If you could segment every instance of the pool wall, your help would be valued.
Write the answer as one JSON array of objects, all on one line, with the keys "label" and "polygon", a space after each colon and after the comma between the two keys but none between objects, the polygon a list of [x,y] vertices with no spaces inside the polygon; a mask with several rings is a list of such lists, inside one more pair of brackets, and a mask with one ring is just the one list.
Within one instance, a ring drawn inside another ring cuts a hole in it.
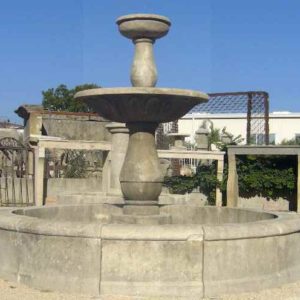
[{"label": "pool wall", "polygon": [[[192,210],[187,212],[184,207],[177,206],[161,207],[162,212],[171,214],[176,223],[164,225],[111,224],[92,222],[71,222],[69,217],[63,217],[81,212],[86,213],[87,220],[93,219],[92,209],[84,206],[63,206],[59,207],[34,208],[21,210],[0,209],[0,278],[16,281],[41,290],[53,290],[71,293],[87,294],[95,296],[104,295],[139,297],[158,297],[165,298],[180,297],[188,299],[200,299],[204,297],[216,297],[226,293],[250,291],[279,286],[284,283],[298,280],[300,276],[300,217],[293,213],[270,214],[239,209],[219,208],[209,208],[193,215],[201,214],[207,218],[205,224],[182,224],[181,214],[192,219]],[[212,225],[209,221],[209,213],[218,219],[220,224]],[[47,208],[56,220],[47,219]],[[113,206],[112,210],[117,213],[119,209]]]}]

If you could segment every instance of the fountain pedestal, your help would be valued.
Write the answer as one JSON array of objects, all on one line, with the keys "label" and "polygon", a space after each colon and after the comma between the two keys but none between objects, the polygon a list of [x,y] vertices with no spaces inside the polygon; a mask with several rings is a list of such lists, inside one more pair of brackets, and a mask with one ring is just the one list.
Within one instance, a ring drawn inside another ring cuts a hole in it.
[{"label": "fountain pedestal", "polygon": [[155,145],[155,131],[158,125],[157,123],[147,123],[138,122],[134,123],[126,123],[129,130],[130,137],[127,152],[120,176],[121,188],[125,199],[125,203],[148,205],[149,204],[156,204],[162,188],[163,175],[161,170]]},{"label": "fountain pedestal", "polygon": [[129,141],[125,159],[120,175],[120,185],[126,204],[135,205],[157,205],[159,196],[162,188],[163,176],[159,162],[155,144],[155,131],[159,123],[176,120],[186,113],[197,104],[208,101],[208,95],[195,91],[177,89],[155,88],[157,80],[157,74],[153,51],[153,45],[156,40],[167,34],[171,23],[169,19],[160,15],[137,14],[120,17],[117,21],[120,33],[124,36],[132,40],[135,46],[135,52],[131,72],[131,80],[133,87],[129,88],[106,88],[88,90],[77,93],[75,97],[86,102],[90,107],[104,117],[112,121],[125,123],[129,130]]}]

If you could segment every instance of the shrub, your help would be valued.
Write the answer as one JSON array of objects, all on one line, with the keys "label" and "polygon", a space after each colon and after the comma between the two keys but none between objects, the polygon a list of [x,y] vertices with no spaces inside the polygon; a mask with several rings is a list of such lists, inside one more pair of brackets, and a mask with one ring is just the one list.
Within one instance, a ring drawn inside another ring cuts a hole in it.
[{"label": "shrub", "polygon": [[84,151],[80,151],[72,150],[68,152],[66,161],[67,163],[64,169],[64,177],[67,178],[85,178],[87,175],[87,162],[85,158],[85,154]]},{"label": "shrub", "polygon": [[[296,188],[297,172],[296,165],[297,167],[296,157],[288,156],[237,156],[237,171],[239,179],[239,192],[240,196],[248,198],[252,196],[260,195],[267,198],[271,198],[275,199],[281,197],[288,200],[294,193]],[[189,193],[195,188],[197,188],[208,197],[209,204],[215,204],[215,199],[216,187],[220,187],[222,192],[226,192],[227,174],[227,164],[225,161],[223,181],[219,182],[216,175],[216,161],[209,164],[199,164],[195,175],[191,177],[176,176],[165,179],[165,185],[169,187],[171,192],[180,194]]]}]

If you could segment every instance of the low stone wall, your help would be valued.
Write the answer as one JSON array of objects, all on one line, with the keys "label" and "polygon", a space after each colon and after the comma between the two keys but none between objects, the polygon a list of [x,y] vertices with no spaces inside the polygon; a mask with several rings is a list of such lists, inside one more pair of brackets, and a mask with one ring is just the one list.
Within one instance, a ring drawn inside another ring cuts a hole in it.
[{"label": "low stone wall", "polygon": [[[219,297],[223,294],[256,290],[278,286],[284,283],[300,280],[300,259],[298,251],[300,247],[300,222],[299,215],[292,213],[279,213],[275,219],[273,214],[249,212],[237,209],[208,207],[194,209],[186,206],[163,207],[161,212],[170,214],[175,223],[162,226],[133,224],[106,224],[90,221],[91,214],[95,209],[88,206],[77,207],[67,206],[19,210],[19,214],[14,214],[12,209],[0,210],[0,275],[3,279],[20,282],[39,289],[54,290],[98,296],[112,295],[116,297],[127,296],[131,299],[150,298],[168,299],[172,298],[191,299],[201,299],[205,297]],[[120,208],[107,205],[99,208],[95,217],[103,219],[107,210],[115,214]],[[200,215],[206,216],[206,224],[193,224],[193,215],[198,221],[204,220]],[[69,222],[76,219],[76,214],[87,217],[80,222]],[[209,225],[212,215],[217,224]],[[198,217],[199,209],[204,210]],[[54,223],[52,217],[57,218]],[[227,222],[218,222],[222,219]]]},{"label": "low stone wall", "polygon": [[102,190],[102,179],[100,178],[96,178],[90,177],[92,178],[54,178],[48,179],[47,184],[47,194],[50,196],[55,196],[63,194],[77,193],[81,193],[83,194],[89,192],[93,193],[94,192],[101,192]]},{"label": "low stone wall", "polygon": [[[84,198],[85,195],[90,194],[102,194],[102,178],[92,178],[51,178],[45,181],[46,189],[46,203],[56,203],[58,197],[65,194],[75,194],[80,195]],[[23,178],[6,178],[0,178],[0,203],[5,206],[5,202],[9,203],[13,201],[20,204],[25,204],[28,197],[29,204],[32,204],[34,195],[33,190],[33,179],[31,178],[27,179]]]},{"label": "low stone wall", "polygon": [[238,207],[242,208],[246,208],[259,209],[269,211],[289,211],[289,201],[285,199],[281,198],[275,199],[268,199],[264,197],[259,196],[255,196],[255,197],[246,198],[240,197],[238,199]]},{"label": "low stone wall", "polygon": [[[51,204],[55,203],[64,204],[101,203],[122,203],[117,199],[121,197],[105,197],[102,188],[102,178],[97,178],[91,177],[89,178],[51,178],[46,181],[47,192],[46,195],[46,204]],[[267,211],[289,211],[289,201],[283,198],[273,199],[269,199],[259,196],[248,198],[239,197],[238,202],[238,207],[242,208],[259,209]],[[167,188],[163,188],[163,191],[160,197],[160,204],[191,205],[195,205],[202,206],[207,205],[207,198],[204,194],[197,191],[182,195],[169,193]],[[20,179],[16,178],[14,184],[15,193],[17,202],[21,200],[18,198],[20,194]],[[32,179],[28,179],[28,190],[30,202],[33,203],[33,184]],[[12,199],[12,183],[11,179],[7,179],[9,199]],[[25,179],[22,179],[22,192],[25,196]],[[2,188],[5,184],[5,179],[0,177],[0,184]],[[5,198],[3,187],[0,191],[2,199]]]},{"label": "low stone wall", "polygon": [[46,204],[58,203],[57,202],[60,196],[73,194],[82,195],[83,198],[87,194],[102,193],[102,178],[97,178],[91,177],[89,178],[52,178],[48,179],[46,185],[47,185],[46,190],[47,190],[46,197]]}]

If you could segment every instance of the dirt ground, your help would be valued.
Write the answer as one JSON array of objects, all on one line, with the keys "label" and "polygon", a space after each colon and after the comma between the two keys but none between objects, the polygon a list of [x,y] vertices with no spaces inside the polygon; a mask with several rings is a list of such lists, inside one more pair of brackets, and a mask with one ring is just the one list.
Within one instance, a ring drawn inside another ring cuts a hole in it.
[{"label": "dirt ground", "polygon": [[[57,293],[46,291],[40,291],[28,288],[26,286],[1,280],[0,281],[0,300],[89,300],[93,299],[110,300],[130,300],[130,297],[106,297],[102,298],[85,296],[73,295]],[[279,288],[264,290],[257,293],[245,293],[237,295],[227,295],[223,297],[217,298],[208,298],[205,300],[293,300],[300,299],[300,281],[298,282],[284,285]],[[155,298],[151,298],[148,300],[155,300]]]}]

